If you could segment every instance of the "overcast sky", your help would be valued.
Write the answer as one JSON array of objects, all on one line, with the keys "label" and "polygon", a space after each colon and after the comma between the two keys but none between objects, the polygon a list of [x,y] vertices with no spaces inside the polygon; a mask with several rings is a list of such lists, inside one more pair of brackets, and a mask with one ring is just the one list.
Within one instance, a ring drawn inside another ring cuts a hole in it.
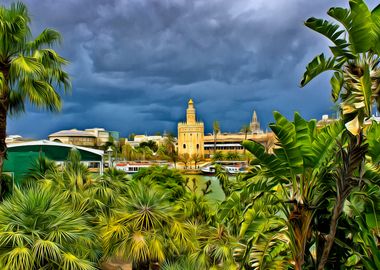
[{"label": "overcast sky", "polygon": [[[211,132],[213,120],[219,120],[222,131],[239,131],[242,125],[249,122],[255,108],[264,129],[272,119],[272,111],[277,110],[289,117],[297,110],[306,118],[321,118],[321,114],[332,114],[328,73],[302,89],[298,86],[305,66],[316,54],[327,51],[328,42],[321,36],[305,27],[302,23],[311,16],[324,17],[329,7],[347,5],[347,1],[305,0],[55,0],[26,0],[33,23],[32,28],[34,36],[47,27],[55,28],[63,34],[63,43],[55,49],[71,62],[67,69],[71,76],[73,88],[72,95],[63,97],[64,105],[61,113],[53,114],[29,108],[26,114],[10,119],[8,123],[8,134],[19,134],[26,137],[45,138],[51,133],[61,129],[101,127],[119,131],[124,137],[133,132],[149,134],[166,131],[176,132],[176,123],[184,120],[188,99],[193,98],[199,119],[205,122],[206,132]],[[371,9],[377,1],[368,1]]]}]

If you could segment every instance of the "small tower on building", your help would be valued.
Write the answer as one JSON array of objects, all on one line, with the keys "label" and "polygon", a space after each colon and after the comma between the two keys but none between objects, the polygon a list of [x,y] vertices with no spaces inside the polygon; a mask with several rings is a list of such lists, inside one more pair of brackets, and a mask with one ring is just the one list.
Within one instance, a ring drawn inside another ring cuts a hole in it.
[{"label": "small tower on building", "polygon": [[181,155],[186,153],[190,156],[197,154],[202,157],[204,156],[204,122],[197,122],[196,117],[196,111],[194,105],[194,103],[191,98],[188,103],[188,107],[186,111],[186,122],[178,123],[178,153]]},{"label": "small tower on building", "polygon": [[262,130],[260,128],[260,122],[258,120],[257,115],[255,110],[253,113],[252,120],[250,124],[250,126],[252,134],[258,134],[262,133]]}]

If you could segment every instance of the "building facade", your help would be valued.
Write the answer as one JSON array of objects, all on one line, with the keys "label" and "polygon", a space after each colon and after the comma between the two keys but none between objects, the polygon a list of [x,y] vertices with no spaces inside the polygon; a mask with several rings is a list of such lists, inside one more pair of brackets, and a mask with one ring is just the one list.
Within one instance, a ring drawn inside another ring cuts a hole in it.
[{"label": "building facade", "polygon": [[193,101],[190,99],[186,113],[187,121],[178,124],[178,152],[181,156],[186,153],[190,155],[198,154],[202,157],[211,157],[216,152],[221,152],[225,153],[230,152],[235,152],[241,154],[244,152],[243,146],[240,144],[245,140],[252,140],[261,143],[270,153],[274,147],[275,137],[272,132],[263,132],[260,128],[260,123],[258,119],[256,111],[253,112],[252,119],[250,126],[251,131],[246,134],[242,132],[234,133],[224,133],[220,132],[215,136],[211,134],[204,135],[204,126],[203,122],[196,121],[196,114]]},{"label": "building facade", "polygon": [[178,123],[178,154],[181,155],[188,154],[189,156],[198,155],[204,158],[204,123],[196,120],[196,111],[193,102],[191,98],[188,103],[188,107],[186,113],[186,122]]},{"label": "building facade", "polygon": [[67,130],[62,130],[49,135],[48,137],[50,141],[58,142],[66,144],[70,144],[80,146],[90,147],[94,148],[98,148],[103,146],[113,138],[114,142],[118,141],[119,137],[118,132],[112,132],[108,131],[103,128],[90,128],[92,129],[79,130],[75,129]]},{"label": "building facade", "polygon": [[87,147],[96,147],[97,143],[96,136],[92,133],[80,130],[74,129],[70,129],[72,130],[62,130],[49,135],[48,137],[50,142],[51,141],[59,143],[68,144]]}]

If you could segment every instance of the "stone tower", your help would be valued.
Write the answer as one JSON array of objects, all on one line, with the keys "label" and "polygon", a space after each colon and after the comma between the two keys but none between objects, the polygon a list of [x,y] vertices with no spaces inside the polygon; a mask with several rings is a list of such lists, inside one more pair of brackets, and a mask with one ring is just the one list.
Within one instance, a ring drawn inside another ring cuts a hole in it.
[{"label": "stone tower", "polygon": [[257,134],[262,133],[261,129],[260,128],[260,122],[258,120],[257,115],[255,110],[253,113],[252,120],[250,124],[250,126],[252,134]]},{"label": "stone tower", "polygon": [[178,152],[181,156],[186,153],[191,157],[195,154],[201,155],[199,156],[204,157],[204,122],[197,122],[196,117],[196,111],[192,99],[190,99],[188,103],[188,107],[186,111],[186,122],[178,123]]}]

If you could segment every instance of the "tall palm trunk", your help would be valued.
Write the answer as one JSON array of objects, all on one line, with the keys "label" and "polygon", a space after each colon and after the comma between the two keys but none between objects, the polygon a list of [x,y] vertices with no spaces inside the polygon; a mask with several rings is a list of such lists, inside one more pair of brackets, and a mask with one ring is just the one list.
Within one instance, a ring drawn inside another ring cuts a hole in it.
[{"label": "tall palm trunk", "polygon": [[7,146],[5,142],[6,136],[7,115],[8,107],[9,102],[7,97],[5,95],[1,95],[0,98],[0,178],[2,174],[4,159],[6,158]]},{"label": "tall palm trunk", "polygon": [[214,136],[214,156],[216,152],[216,137],[217,135],[215,131]]},{"label": "tall palm trunk", "polygon": [[[2,64],[4,63],[0,64],[0,72],[2,73],[3,77],[2,88],[0,94],[0,181],[2,181],[2,176],[4,160],[5,160],[7,151],[7,146],[5,141],[6,139],[7,114],[9,106],[8,86],[9,68],[9,64]],[[0,184],[0,189],[4,185]],[[2,190],[0,190],[0,194],[2,194]]]},{"label": "tall palm trunk", "polygon": [[[247,139],[248,132],[246,130],[245,135],[245,136],[244,140],[248,140]],[[243,154],[245,155],[246,154],[246,150],[244,147]]]}]

